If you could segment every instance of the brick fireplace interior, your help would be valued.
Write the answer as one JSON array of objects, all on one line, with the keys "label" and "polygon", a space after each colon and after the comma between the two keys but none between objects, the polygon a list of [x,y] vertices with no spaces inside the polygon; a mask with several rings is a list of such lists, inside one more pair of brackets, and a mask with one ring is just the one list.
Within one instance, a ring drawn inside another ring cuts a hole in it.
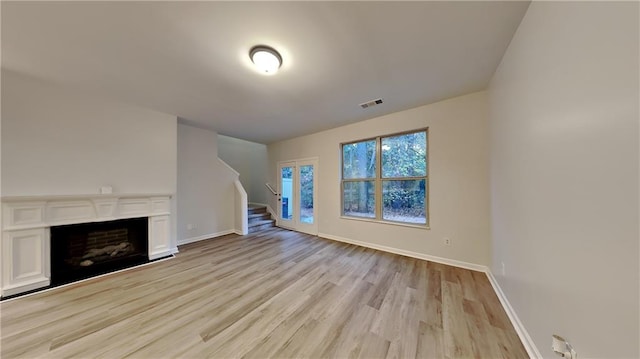
[{"label": "brick fireplace interior", "polygon": [[51,227],[51,286],[56,286],[118,270],[130,267],[148,262],[148,217],[131,219],[57,226]]}]

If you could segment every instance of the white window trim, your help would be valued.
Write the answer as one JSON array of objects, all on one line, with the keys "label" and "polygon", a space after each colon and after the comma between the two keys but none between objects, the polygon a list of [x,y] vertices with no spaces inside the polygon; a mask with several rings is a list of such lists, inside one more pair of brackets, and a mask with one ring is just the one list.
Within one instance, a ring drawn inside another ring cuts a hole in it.
[{"label": "white window trim", "polygon": [[[374,137],[340,143],[340,218],[343,219],[367,222],[397,225],[407,227],[423,229],[430,229],[429,176],[429,127],[424,128],[383,135]],[[399,136],[419,132],[425,132],[426,136],[426,154],[427,172],[425,176],[394,178],[382,178],[381,169],[382,162],[381,155],[381,144],[383,138]],[[425,180],[425,224],[420,224],[383,219],[382,181],[386,180]],[[376,140],[376,176],[371,178],[344,179],[344,145],[361,142]],[[369,217],[349,216],[344,213],[344,182],[359,182],[361,181],[374,181],[375,217]]]}]

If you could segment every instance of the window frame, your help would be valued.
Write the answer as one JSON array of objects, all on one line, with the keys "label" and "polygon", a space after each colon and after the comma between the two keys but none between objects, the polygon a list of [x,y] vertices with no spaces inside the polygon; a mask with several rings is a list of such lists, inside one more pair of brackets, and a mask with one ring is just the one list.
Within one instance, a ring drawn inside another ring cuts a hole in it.
[{"label": "window frame", "polygon": [[[429,176],[430,169],[429,156],[429,127],[416,129],[366,138],[340,143],[340,217],[343,219],[355,220],[404,226],[425,229],[430,229]],[[397,177],[382,177],[382,139],[410,134],[418,133],[425,132],[426,150],[425,156],[426,166],[426,171],[425,176]],[[399,221],[395,221],[383,218],[383,196],[382,185],[383,181],[407,181],[410,180],[425,180],[425,196],[424,200],[425,208],[425,224]],[[367,141],[375,141],[376,164],[375,177],[351,178],[345,179],[344,166],[344,146]],[[365,182],[368,181],[374,181],[374,217],[346,215],[344,211],[344,186],[346,182]]]}]

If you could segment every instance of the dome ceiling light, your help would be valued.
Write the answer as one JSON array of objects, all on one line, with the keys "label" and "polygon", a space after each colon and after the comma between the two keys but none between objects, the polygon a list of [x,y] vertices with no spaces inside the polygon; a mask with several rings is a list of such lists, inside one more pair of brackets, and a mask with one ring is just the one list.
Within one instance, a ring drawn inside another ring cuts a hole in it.
[{"label": "dome ceiling light", "polygon": [[252,61],[261,72],[268,74],[272,74],[278,71],[282,63],[282,58],[280,54],[274,49],[268,46],[263,45],[254,46],[251,50],[249,54]]}]

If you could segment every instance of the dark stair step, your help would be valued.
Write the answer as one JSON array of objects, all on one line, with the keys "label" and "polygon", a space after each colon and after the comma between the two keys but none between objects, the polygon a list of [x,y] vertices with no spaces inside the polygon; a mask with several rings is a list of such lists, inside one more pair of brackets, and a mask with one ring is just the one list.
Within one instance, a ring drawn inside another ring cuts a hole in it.
[{"label": "dark stair step", "polygon": [[248,214],[250,215],[255,214],[268,213],[266,207],[264,206],[251,206],[251,204],[248,208]]},{"label": "dark stair step", "polygon": [[251,224],[253,222],[257,221],[270,219],[271,216],[270,213],[258,213],[254,214],[249,214],[248,217],[248,222]]},{"label": "dark stair step", "polygon": [[257,220],[249,224],[248,232],[250,233],[254,233],[265,229],[272,228],[275,226],[275,220],[271,219],[267,219],[265,220]]},{"label": "dark stair step", "polygon": [[267,210],[266,206],[250,204],[248,208],[248,232],[253,233],[275,227],[275,220],[271,218],[271,214]]}]

